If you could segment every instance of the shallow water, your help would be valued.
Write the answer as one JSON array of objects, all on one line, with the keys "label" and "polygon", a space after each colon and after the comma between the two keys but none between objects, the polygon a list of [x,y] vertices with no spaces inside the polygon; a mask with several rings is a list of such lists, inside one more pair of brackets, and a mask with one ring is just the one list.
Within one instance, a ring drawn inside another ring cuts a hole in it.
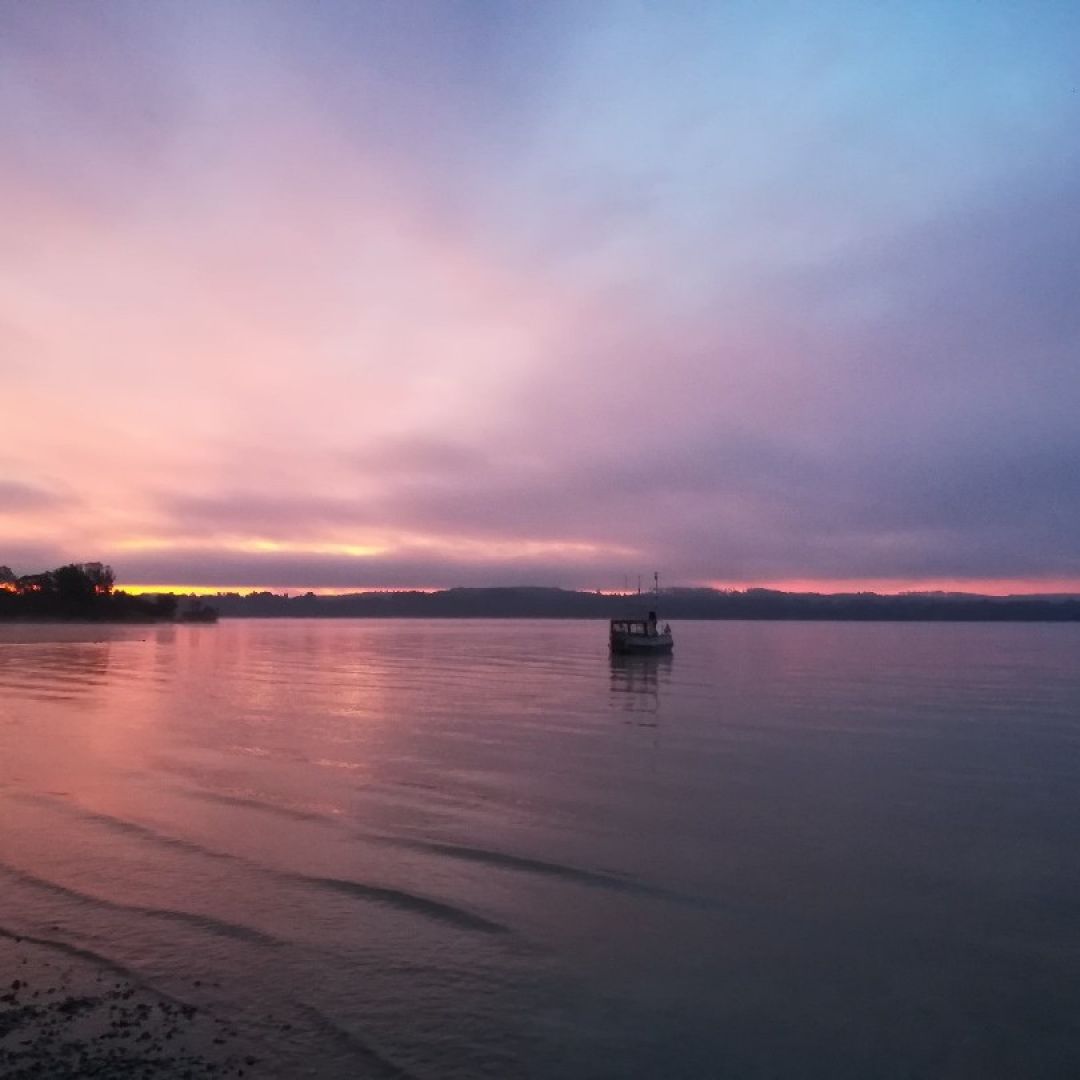
[{"label": "shallow water", "polygon": [[265,1077],[1016,1077],[1080,1075],[1080,626],[733,623],[677,624],[674,658],[610,660],[601,623],[454,621],[227,621],[213,627],[0,627],[0,928],[81,948],[168,995],[197,1004],[263,1048]]}]

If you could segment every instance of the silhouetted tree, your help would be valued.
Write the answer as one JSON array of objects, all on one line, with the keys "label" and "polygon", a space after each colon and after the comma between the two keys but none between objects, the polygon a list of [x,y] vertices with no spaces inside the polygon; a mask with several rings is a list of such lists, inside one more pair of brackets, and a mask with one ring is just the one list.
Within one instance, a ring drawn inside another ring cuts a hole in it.
[{"label": "silhouetted tree", "polygon": [[8,567],[0,567],[0,617],[15,618],[122,620],[166,620],[175,618],[177,602],[175,597],[166,595],[154,598],[133,596],[114,590],[115,576],[110,566],[97,562],[83,564],[71,563],[51,571],[16,578]]},{"label": "silhouetted tree", "polygon": [[94,582],[83,566],[78,564],[68,564],[57,569],[52,573],[56,596],[62,611],[80,613],[85,613],[93,607],[96,594]]},{"label": "silhouetted tree", "polygon": [[178,598],[172,594],[159,594],[154,598],[153,603],[155,613],[155,617],[167,620],[175,618],[178,607]]},{"label": "silhouetted tree", "polygon": [[93,587],[96,595],[110,595],[113,589],[115,578],[112,568],[99,562],[85,563],[82,568]]}]

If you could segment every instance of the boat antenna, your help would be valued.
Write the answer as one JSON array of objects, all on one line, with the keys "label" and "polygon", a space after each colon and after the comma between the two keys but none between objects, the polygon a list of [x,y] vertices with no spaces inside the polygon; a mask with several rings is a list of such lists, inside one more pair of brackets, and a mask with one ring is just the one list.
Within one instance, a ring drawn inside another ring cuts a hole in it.
[{"label": "boat antenna", "polygon": [[656,606],[659,607],[659,575],[658,571],[654,571],[654,589]]}]

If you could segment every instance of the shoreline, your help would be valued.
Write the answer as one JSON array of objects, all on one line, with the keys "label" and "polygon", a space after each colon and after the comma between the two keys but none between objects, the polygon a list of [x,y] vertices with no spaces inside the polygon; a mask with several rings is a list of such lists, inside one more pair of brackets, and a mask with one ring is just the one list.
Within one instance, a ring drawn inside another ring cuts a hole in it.
[{"label": "shoreline", "polygon": [[0,927],[0,1075],[11,1080],[46,1076],[53,1080],[73,1080],[90,1075],[120,1080],[155,1080],[176,1077],[253,1076],[259,1058],[236,1050],[236,1033],[196,1006],[149,987],[126,969],[77,946]]}]

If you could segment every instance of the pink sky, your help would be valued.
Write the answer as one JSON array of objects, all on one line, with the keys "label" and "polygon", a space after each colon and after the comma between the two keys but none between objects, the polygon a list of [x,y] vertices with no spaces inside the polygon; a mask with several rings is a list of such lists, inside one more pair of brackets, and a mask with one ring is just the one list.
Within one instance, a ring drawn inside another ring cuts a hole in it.
[{"label": "pink sky", "polygon": [[408,19],[365,4],[208,6],[196,20],[185,5],[41,5],[12,6],[0,51],[0,369],[6,405],[0,437],[0,560],[25,573],[73,559],[110,561],[123,584],[333,589],[531,583],[607,589],[660,567],[668,584],[739,583],[827,589],[1080,592],[1080,440],[1075,422],[1080,326],[1070,286],[1080,179],[1067,11],[1034,23],[1004,4],[974,7],[966,19],[826,5],[780,20],[751,8],[677,13],[554,4],[510,18],[452,5],[422,8]]}]

